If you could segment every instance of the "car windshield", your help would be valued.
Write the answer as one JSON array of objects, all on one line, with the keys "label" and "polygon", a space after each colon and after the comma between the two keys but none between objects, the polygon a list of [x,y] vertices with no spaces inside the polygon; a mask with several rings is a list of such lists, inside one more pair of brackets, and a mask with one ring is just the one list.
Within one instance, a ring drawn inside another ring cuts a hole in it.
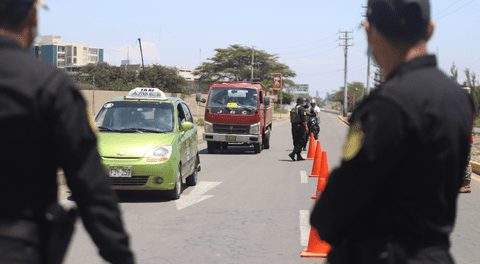
[{"label": "car windshield", "polygon": [[137,133],[168,133],[173,131],[174,123],[173,113],[174,113],[173,105],[168,102],[156,102],[134,101],[119,101],[117,102],[111,102],[104,104],[102,108],[97,115],[95,121],[100,132]]},{"label": "car windshield", "polygon": [[213,87],[210,92],[208,104],[208,107],[213,108],[217,108],[221,110],[221,108],[226,108],[228,111],[223,112],[226,113],[237,112],[237,110],[243,110],[240,112],[251,114],[250,112],[254,111],[258,109],[258,92],[256,89],[252,88],[226,87]]}]

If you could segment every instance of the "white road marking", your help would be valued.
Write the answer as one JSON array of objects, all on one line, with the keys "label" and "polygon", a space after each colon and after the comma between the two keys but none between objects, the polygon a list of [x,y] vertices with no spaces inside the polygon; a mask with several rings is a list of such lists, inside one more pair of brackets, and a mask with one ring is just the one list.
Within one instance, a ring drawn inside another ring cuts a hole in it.
[{"label": "white road marking", "polygon": [[310,211],[308,210],[301,210],[299,211],[300,215],[300,238],[301,246],[308,246],[310,231],[311,227],[309,223],[310,213]]},{"label": "white road marking", "polygon": [[205,195],[203,194],[207,192],[221,183],[222,182],[212,182],[200,181],[188,195],[182,195],[179,199],[175,201],[177,209],[180,210],[199,202],[200,202],[209,198],[213,197],[213,195]]},{"label": "white road marking", "polygon": [[308,179],[307,172],[305,171],[300,171],[301,179],[301,183],[308,183]]}]

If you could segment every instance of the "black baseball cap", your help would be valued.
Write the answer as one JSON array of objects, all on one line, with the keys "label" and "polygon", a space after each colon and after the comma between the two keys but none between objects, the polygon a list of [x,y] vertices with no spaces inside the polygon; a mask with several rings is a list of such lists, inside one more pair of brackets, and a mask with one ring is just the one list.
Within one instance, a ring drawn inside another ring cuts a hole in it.
[{"label": "black baseball cap", "polygon": [[34,3],[37,2],[37,5],[42,7],[48,10],[48,8],[43,0],[0,0],[0,26],[12,29],[17,29],[21,25],[28,15]]},{"label": "black baseball cap", "polygon": [[427,32],[429,22],[430,22],[430,0],[369,0],[368,3],[367,16],[367,20],[372,24],[383,34],[388,38],[395,41],[399,41],[403,40],[407,41],[419,38],[425,37]]}]

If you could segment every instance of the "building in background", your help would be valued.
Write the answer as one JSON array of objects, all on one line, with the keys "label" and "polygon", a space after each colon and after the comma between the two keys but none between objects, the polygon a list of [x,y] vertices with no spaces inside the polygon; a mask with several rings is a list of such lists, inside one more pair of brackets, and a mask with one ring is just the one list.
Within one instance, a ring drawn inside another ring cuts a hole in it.
[{"label": "building in background", "polygon": [[81,44],[63,43],[61,36],[54,36],[50,35],[48,36],[40,36],[33,47],[31,48],[30,52],[37,57],[50,62],[55,66],[59,68],[64,69],[67,71],[78,71],[79,68],[89,64],[103,62],[104,52],[102,48],[91,47],[90,45]]},{"label": "building in background", "polygon": [[175,68],[180,76],[184,78],[188,81],[193,81],[199,79],[200,76],[196,75],[193,75],[193,73],[195,69],[194,67],[175,67]]}]

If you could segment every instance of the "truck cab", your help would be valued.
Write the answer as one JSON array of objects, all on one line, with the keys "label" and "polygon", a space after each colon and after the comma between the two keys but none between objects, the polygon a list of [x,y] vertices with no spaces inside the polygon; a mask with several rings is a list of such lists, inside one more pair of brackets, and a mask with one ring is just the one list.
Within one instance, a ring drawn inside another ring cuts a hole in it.
[{"label": "truck cab", "polygon": [[268,89],[259,82],[241,82],[223,81],[214,83],[210,88],[205,110],[205,131],[202,138],[207,142],[208,153],[213,153],[220,148],[226,149],[230,145],[253,145],[255,153],[260,153],[264,149],[270,148],[270,133],[272,128],[273,106],[270,106],[270,100],[264,100]]}]

